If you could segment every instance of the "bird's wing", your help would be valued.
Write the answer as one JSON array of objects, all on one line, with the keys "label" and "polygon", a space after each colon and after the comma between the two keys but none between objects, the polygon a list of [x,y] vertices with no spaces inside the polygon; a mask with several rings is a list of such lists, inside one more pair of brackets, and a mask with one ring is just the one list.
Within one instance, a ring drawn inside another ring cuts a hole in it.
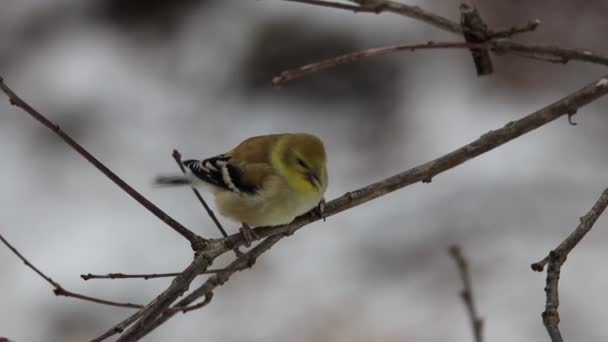
[{"label": "bird's wing", "polygon": [[188,160],[183,163],[192,173],[195,176],[207,183],[223,189],[239,193],[246,193],[253,194],[260,190],[266,180],[274,174],[270,155],[272,150],[272,146],[284,135],[276,134],[274,135],[260,136],[249,138],[227,153],[203,160]]},{"label": "bird's wing", "polygon": [[229,154],[224,154],[202,160],[187,160],[183,162],[184,166],[189,169],[194,176],[209,184],[222,189],[238,193],[247,193],[254,194],[258,189],[258,185],[250,180],[245,175],[242,168],[230,162],[232,158]]}]

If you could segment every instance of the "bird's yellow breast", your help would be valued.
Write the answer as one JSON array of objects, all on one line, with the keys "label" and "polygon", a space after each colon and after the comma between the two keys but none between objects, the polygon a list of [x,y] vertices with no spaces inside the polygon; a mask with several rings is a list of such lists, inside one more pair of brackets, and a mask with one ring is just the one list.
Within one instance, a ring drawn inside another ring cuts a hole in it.
[{"label": "bird's yellow breast", "polygon": [[266,180],[263,187],[256,194],[240,194],[228,191],[217,190],[215,193],[216,204],[221,214],[238,222],[247,224],[250,226],[275,226],[289,223],[296,217],[309,211],[319,203],[323,195],[323,193],[307,191],[303,192],[292,188],[281,176],[272,176]]}]

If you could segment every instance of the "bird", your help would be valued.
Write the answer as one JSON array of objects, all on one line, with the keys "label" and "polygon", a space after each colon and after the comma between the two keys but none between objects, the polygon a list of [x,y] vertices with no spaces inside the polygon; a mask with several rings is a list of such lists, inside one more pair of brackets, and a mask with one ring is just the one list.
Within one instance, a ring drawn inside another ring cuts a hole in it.
[{"label": "bird", "polygon": [[187,173],[181,175],[159,176],[155,179],[155,184],[161,186],[185,186],[209,188],[212,192],[220,214],[241,224],[240,231],[244,238],[246,246],[250,245],[254,238],[258,238],[251,227],[264,226],[276,226],[290,223],[294,218],[317,208],[323,213],[324,195],[328,186],[327,159],[324,145],[320,137],[307,133],[282,133],[256,136],[246,139],[228,152],[205,159],[191,159],[182,161]]}]

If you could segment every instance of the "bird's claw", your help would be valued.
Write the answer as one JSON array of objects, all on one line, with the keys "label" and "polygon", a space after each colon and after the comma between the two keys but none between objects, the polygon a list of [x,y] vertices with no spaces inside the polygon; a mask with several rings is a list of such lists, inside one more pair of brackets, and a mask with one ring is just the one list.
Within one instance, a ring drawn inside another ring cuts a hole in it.
[{"label": "bird's claw", "polygon": [[314,211],[325,223],[327,217],[325,212],[325,208],[326,202],[324,198],[322,198],[320,202],[318,204],[314,209]]},{"label": "bird's claw", "polygon": [[245,241],[245,246],[250,248],[252,240],[253,241],[259,239],[259,237],[251,227],[245,223],[243,223],[241,229],[240,227],[239,231],[242,235]]}]

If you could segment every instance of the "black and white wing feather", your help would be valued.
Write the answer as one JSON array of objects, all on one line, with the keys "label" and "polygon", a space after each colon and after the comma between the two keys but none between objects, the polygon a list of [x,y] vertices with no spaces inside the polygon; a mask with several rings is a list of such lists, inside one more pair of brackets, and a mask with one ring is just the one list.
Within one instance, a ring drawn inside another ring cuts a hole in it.
[{"label": "black and white wing feather", "polygon": [[199,179],[204,182],[222,189],[238,193],[255,193],[257,189],[253,186],[246,184],[242,181],[241,171],[235,166],[229,163],[231,158],[228,154],[218,155],[218,156],[202,160],[187,160],[183,162],[184,166],[189,170],[194,177]]}]

